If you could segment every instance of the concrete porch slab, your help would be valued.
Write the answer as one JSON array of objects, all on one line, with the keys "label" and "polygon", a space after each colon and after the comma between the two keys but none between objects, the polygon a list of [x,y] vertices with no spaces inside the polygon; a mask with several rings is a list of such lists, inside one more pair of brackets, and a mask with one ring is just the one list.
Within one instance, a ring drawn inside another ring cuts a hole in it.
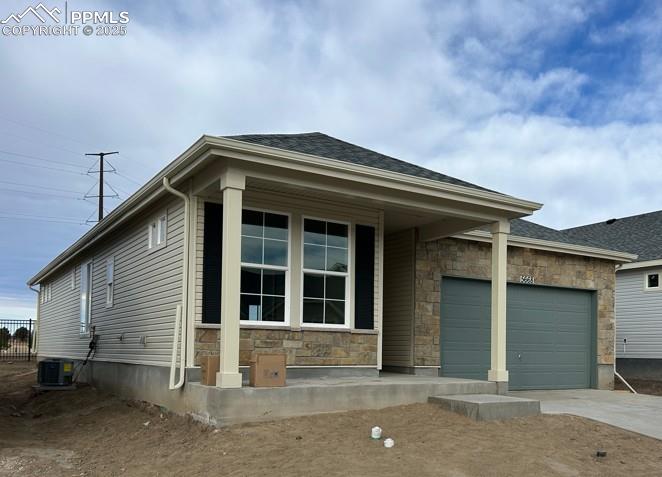
[{"label": "concrete porch slab", "polygon": [[400,405],[427,402],[429,396],[492,393],[496,393],[496,384],[491,382],[454,378],[415,376],[398,374],[386,374],[371,378],[358,377],[340,378],[288,379],[286,388],[258,388],[224,389],[193,383],[186,384],[184,394],[186,408],[180,410],[191,414],[201,420],[218,425],[226,425],[243,422],[260,421],[322,413],[367,409],[377,409]]},{"label": "concrete porch slab", "polygon": [[444,409],[461,414],[478,421],[491,420],[500,420],[518,417],[526,417],[540,414],[540,402],[536,400],[501,395],[489,394],[467,394],[463,395],[439,396],[433,396],[429,398],[429,402],[437,404]]}]

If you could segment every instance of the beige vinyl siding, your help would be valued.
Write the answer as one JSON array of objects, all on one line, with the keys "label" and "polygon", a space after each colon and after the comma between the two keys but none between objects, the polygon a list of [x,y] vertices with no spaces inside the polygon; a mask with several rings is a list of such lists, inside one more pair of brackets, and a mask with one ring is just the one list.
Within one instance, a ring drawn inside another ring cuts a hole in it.
[{"label": "beige vinyl siding", "polygon": [[[379,242],[381,237],[380,228],[380,210],[375,208],[361,207],[340,201],[317,200],[311,197],[295,196],[273,192],[268,192],[245,190],[243,197],[243,206],[291,214],[292,222],[301,220],[303,216],[348,222],[354,225],[358,224],[375,226],[374,315],[374,323],[377,330],[381,311],[379,281],[380,271]],[[202,267],[204,252],[203,234],[204,230],[204,201],[221,202],[220,192],[218,195],[199,198],[197,210],[196,238],[195,251],[195,311],[196,323],[201,323],[202,317]],[[299,308],[291,303],[291,314],[298,313]],[[291,324],[298,323],[298,317],[291,316]],[[350,305],[350,316],[354,314],[354,301]],[[290,273],[299,275],[301,271],[292,269]],[[301,254],[300,250],[292,250],[292,253]],[[350,279],[354,280],[352,272]]]},{"label": "beige vinyl siding", "polygon": [[[645,281],[647,273],[659,273],[662,277],[662,268],[619,270],[616,275],[615,310],[616,322],[616,358],[637,358],[662,359],[662,288],[655,290],[645,290]],[[624,348],[623,338],[627,338],[627,344]]]},{"label": "beige vinyl siding", "polygon": [[384,238],[384,261],[383,348],[383,366],[413,366],[413,345],[414,301],[415,245],[415,229],[410,229],[388,235]]},{"label": "beige vinyl siding", "polygon": [[[112,237],[92,250],[91,255],[77,262],[76,290],[70,290],[70,269],[63,272],[55,281],[57,292],[51,302],[42,307],[40,319],[40,356],[82,358],[87,353],[89,337],[79,337],[80,291],[80,265],[90,258],[93,262],[91,323],[100,337],[95,358],[101,360],[161,365],[169,365],[176,308],[181,301],[183,226],[183,208],[180,201],[167,200],[155,207],[128,226],[115,232]],[[148,251],[148,224],[167,209],[167,227],[166,246]],[[106,307],[106,259],[114,256],[114,294],[112,307]],[[145,337],[145,344],[140,343],[141,337]]]}]

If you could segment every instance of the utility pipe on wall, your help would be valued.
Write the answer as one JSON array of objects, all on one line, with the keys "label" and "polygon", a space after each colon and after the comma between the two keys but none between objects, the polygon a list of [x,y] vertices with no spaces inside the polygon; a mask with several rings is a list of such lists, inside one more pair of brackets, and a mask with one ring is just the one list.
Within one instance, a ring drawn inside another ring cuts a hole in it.
[{"label": "utility pipe on wall", "polygon": [[[190,263],[189,258],[189,227],[186,225],[184,229],[183,248],[182,293],[182,300],[181,304],[177,306],[171,362],[169,389],[174,390],[181,388],[185,382],[186,351],[188,320],[188,288]],[[168,177],[163,177],[163,185],[165,190],[178,197],[184,201],[184,225],[189,223],[190,203],[190,198],[185,194],[175,189],[171,186]],[[175,379],[178,333],[180,338],[180,372],[179,379],[175,384]]]}]

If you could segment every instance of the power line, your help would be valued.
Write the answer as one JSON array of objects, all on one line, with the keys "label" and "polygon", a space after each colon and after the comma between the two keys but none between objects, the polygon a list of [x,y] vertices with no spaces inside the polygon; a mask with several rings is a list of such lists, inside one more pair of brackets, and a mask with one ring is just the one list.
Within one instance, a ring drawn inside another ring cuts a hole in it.
[{"label": "power line", "polygon": [[29,142],[32,144],[37,144],[50,149],[57,149],[69,153],[77,155],[82,155],[82,152],[76,151],[56,145],[50,144],[47,145],[42,142],[35,141],[35,138],[30,138],[6,131],[0,131],[0,134],[10,136],[24,140]]},{"label": "power line", "polygon": [[43,218],[21,217],[13,217],[0,215],[0,220],[16,220],[33,221],[54,223],[58,223],[76,225],[88,225],[83,222],[79,222],[63,220]]},{"label": "power line", "polygon": [[4,184],[18,186],[35,188],[48,190],[78,194],[80,195],[80,192],[73,190],[63,189],[44,186],[21,183],[17,182],[7,181],[0,180],[0,184]]},{"label": "power line", "polygon": [[0,153],[21,157],[47,162],[70,166],[82,169],[84,169],[83,165],[78,164],[61,161],[54,160],[26,154],[13,152],[10,151],[0,150]]},{"label": "power line", "polygon": [[82,142],[78,140],[59,133],[47,130],[43,128],[13,120],[2,116],[0,116],[0,119],[21,126],[30,128],[44,132],[44,133],[60,137],[80,144],[85,146],[89,146],[87,144]]},{"label": "power line", "polygon": [[83,200],[83,197],[75,197],[55,194],[51,193],[31,191],[27,191],[18,189],[6,188],[0,187],[0,191],[4,191],[20,193],[31,195],[35,195],[53,197],[68,199],[77,200]]},{"label": "power line", "polygon": [[77,172],[60,168],[39,165],[27,163],[23,162],[0,158],[0,162],[9,163],[23,166],[28,167],[64,172],[76,175],[82,175],[84,176],[89,175],[84,172]]}]

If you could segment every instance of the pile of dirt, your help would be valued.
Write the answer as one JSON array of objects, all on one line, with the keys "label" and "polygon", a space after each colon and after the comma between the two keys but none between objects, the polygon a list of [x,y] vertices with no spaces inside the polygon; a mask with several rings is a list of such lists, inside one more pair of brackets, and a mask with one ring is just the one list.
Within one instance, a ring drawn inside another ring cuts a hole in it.
[{"label": "pile of dirt", "polygon": [[[0,375],[7,385],[0,387],[0,475],[43,476],[106,476],[209,475],[242,476],[263,475],[296,477],[321,474],[327,476],[480,476],[485,475],[564,476],[659,475],[662,467],[662,442],[585,419],[569,416],[543,416],[499,422],[475,422],[427,403],[376,410],[328,414],[214,429],[148,404],[120,400],[90,387],[83,387],[78,390],[33,394],[30,388],[36,378],[28,367],[0,365]],[[383,427],[385,436],[395,439],[395,448],[385,449],[381,441],[370,440],[370,428],[375,425]],[[606,457],[596,457],[597,449],[607,451]]]}]

